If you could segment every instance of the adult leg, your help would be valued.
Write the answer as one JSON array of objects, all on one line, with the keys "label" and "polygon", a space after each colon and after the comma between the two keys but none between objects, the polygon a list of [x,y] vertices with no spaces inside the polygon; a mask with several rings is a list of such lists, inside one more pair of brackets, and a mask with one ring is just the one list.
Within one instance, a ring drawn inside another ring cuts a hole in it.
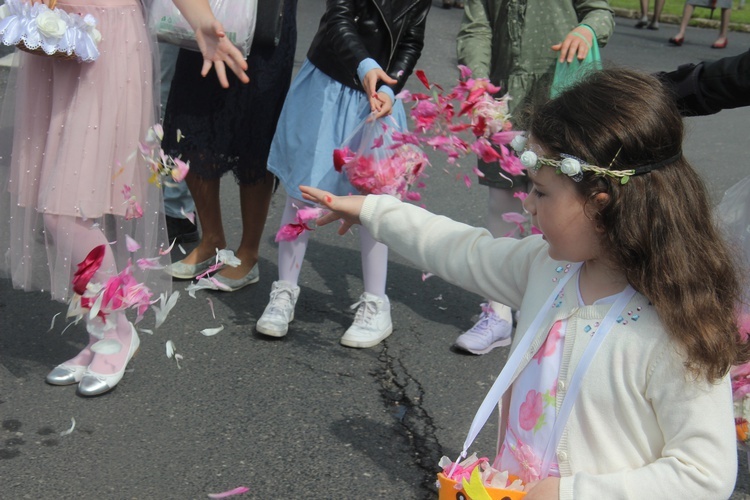
[{"label": "adult leg", "polygon": [[689,4],[686,2],[684,6],[682,18],[679,31],[677,35],[670,39],[670,43],[681,45],[684,40],[685,32],[690,19],[694,10],[694,6]]},{"label": "adult leg", "polygon": [[639,21],[635,24],[635,28],[645,28],[648,23],[648,19],[647,15],[648,9],[648,0],[640,0],[640,16]]},{"label": "adult leg", "polygon": [[240,184],[240,200],[242,223],[242,235],[240,244],[235,255],[242,261],[238,268],[225,266],[218,274],[233,281],[245,277],[258,262],[260,242],[268,213],[273,189],[274,179],[272,174],[268,173],[263,180],[254,184]]},{"label": "adult leg", "polygon": [[726,47],[727,43],[727,39],[728,29],[731,13],[731,8],[727,9],[721,9],[721,14],[720,31],[719,36],[712,46],[712,47],[717,48],[722,48]]},{"label": "adult leg", "polygon": [[655,30],[659,28],[659,23],[665,2],[665,0],[655,0],[654,10],[652,18],[648,28]]},{"label": "adult leg", "polygon": [[226,245],[225,233],[223,229],[220,198],[220,179],[205,179],[189,172],[185,179],[195,202],[196,210],[203,234],[199,243],[181,262],[185,264],[194,265],[207,260],[216,254],[216,249],[224,249]]}]

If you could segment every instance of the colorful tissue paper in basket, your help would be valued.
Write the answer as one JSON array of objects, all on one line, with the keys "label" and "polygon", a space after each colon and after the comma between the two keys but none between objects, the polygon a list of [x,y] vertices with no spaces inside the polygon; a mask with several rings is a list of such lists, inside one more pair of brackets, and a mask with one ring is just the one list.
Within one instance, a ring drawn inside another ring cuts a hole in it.
[{"label": "colorful tissue paper in basket", "polygon": [[0,8],[0,42],[7,46],[16,46],[20,49],[41,55],[75,58],[82,62],[93,62],[99,57],[98,44],[102,37],[96,26],[96,19],[90,14],[83,16],[54,7],[54,2],[50,2],[50,7],[43,3],[30,4],[21,0],[7,0]]},{"label": "colorful tissue paper in basket", "polygon": [[[526,495],[523,491],[524,486],[520,479],[515,478],[505,471],[500,471],[492,467],[486,457],[480,458],[474,453],[459,463],[452,462],[446,455],[442,457],[439,464],[443,471],[439,476],[438,486],[440,499],[446,498],[455,499],[457,491],[463,491],[467,499],[474,500],[481,500],[499,498],[521,498]],[[455,491],[444,491],[450,489]]]},{"label": "colorful tissue paper in basket", "polygon": [[[750,420],[750,362],[744,364],[731,367],[730,374],[733,394],[735,423],[737,438],[740,443],[750,446],[750,432],[748,428]],[[739,333],[743,341],[747,342],[750,335],[750,312],[746,311],[739,312],[738,321]]]}]

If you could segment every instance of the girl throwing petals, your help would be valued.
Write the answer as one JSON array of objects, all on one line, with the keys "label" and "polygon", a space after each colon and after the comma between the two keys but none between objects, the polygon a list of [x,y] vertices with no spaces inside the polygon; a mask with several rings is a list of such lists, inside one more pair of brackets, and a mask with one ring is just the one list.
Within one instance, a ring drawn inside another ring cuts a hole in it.
[{"label": "girl throwing petals", "polygon": [[714,223],[704,185],[682,154],[683,125],[671,95],[655,78],[628,70],[605,70],[593,74],[534,111],[530,125],[529,148],[520,156],[534,188],[523,204],[543,234],[519,240],[492,237],[488,231],[461,224],[387,196],[337,197],[316,189],[301,187],[304,197],[333,211],[318,221],[319,225],[343,217],[342,232],[356,222],[421,268],[458,285],[523,310],[507,367],[498,378],[508,381],[497,392],[502,395],[499,453],[493,466],[525,479],[528,500],[551,499],[729,498],[733,490],[737,468],[729,367],[749,359],[748,344],[741,343],[735,316],[741,293],[736,264]]}]

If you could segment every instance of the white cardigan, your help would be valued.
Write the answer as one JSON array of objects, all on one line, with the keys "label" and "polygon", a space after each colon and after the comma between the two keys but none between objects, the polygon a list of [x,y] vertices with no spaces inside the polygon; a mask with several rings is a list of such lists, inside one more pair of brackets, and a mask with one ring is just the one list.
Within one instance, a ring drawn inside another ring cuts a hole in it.
[{"label": "white cardigan", "polygon": [[[707,499],[729,498],[733,491],[737,470],[736,446],[729,376],[714,384],[693,378],[684,368],[684,359],[668,336],[653,307],[645,297],[637,292],[626,308],[621,321],[615,324],[591,363],[557,449],[557,455],[561,476],[559,498],[576,500],[674,498]],[[452,283],[521,311],[513,349],[553,289],[568,264],[550,259],[546,242],[538,235],[523,239],[493,238],[488,231],[459,223],[388,196],[367,196],[359,219],[374,237],[422,268]],[[561,318],[568,320],[557,394],[558,412],[571,378],[596,325],[607,313],[609,304],[579,307],[575,282],[570,280],[540,330],[530,333],[536,336],[513,378],[517,376],[541,346],[552,324]]]}]

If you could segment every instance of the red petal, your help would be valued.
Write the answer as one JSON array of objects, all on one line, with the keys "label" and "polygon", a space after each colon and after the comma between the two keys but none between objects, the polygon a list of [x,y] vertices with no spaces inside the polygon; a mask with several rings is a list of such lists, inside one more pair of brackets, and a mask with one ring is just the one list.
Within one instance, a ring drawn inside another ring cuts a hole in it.
[{"label": "red petal", "polygon": [[427,89],[431,88],[430,84],[423,70],[417,70],[416,69],[415,74],[417,77],[423,84]]},{"label": "red petal", "polygon": [[106,249],[105,245],[99,245],[90,251],[84,260],[79,264],[74,276],[72,284],[75,293],[82,295],[85,291],[88,283],[101,266],[105,253]]}]

